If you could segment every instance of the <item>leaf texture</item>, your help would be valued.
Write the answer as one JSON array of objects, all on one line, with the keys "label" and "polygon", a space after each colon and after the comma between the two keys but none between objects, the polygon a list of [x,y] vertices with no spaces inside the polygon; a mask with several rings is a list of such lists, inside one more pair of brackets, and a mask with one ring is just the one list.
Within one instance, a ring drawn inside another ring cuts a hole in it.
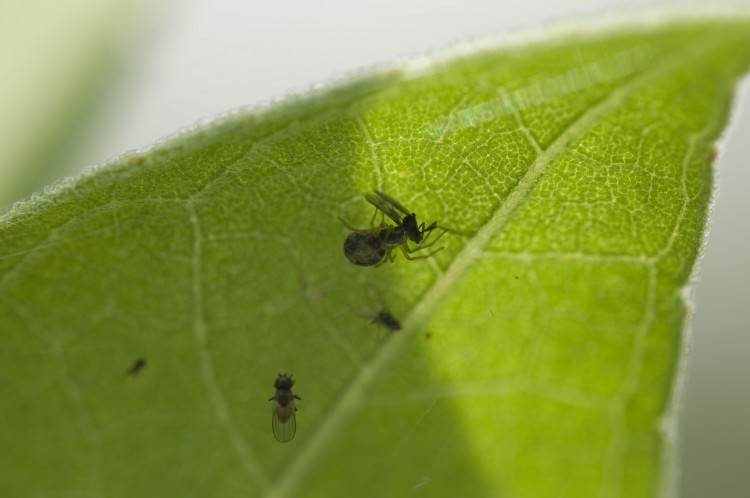
[{"label": "leaf texture", "polygon": [[[713,143],[726,123],[733,85],[750,63],[749,22],[716,21],[564,36],[519,47],[501,47],[394,68],[256,112],[242,112],[181,135],[142,154],[127,156],[20,204],[0,218],[0,417],[0,494],[10,496],[380,496],[651,497],[667,486],[661,476],[669,470],[671,398],[687,313],[683,294],[700,248],[712,186]],[[363,196],[375,189],[385,191],[425,220],[451,229],[439,242],[446,247],[428,259],[408,261],[397,251],[395,263],[375,268],[356,267],[345,259],[341,246],[349,231],[338,219],[366,228],[374,212]],[[276,374],[289,372],[295,379],[297,434],[291,442],[279,445],[271,432],[271,402]],[[387,309],[403,326],[396,332],[370,322],[380,309]]]}]

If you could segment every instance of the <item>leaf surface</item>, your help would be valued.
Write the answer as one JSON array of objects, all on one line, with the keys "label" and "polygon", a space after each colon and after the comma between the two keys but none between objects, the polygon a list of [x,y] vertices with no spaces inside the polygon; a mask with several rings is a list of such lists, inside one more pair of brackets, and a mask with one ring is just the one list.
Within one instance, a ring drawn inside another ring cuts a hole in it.
[{"label": "leaf surface", "polygon": [[[1,494],[11,496],[410,496],[656,496],[670,467],[669,418],[687,308],[682,296],[701,244],[712,187],[712,144],[725,125],[733,84],[750,63],[750,22],[720,21],[593,34],[577,33],[523,46],[498,48],[397,67],[256,112],[238,113],[91,172],[18,206],[0,218],[0,398]],[[349,231],[338,219],[366,228],[374,213],[363,194],[381,189],[415,212],[419,220],[451,228],[438,244],[446,247],[429,259],[407,261],[397,249],[395,263],[369,269],[348,263],[341,248]],[[280,372],[295,375],[297,437],[280,445],[271,432],[272,382]],[[369,322],[384,307],[402,324],[396,333]]]}]

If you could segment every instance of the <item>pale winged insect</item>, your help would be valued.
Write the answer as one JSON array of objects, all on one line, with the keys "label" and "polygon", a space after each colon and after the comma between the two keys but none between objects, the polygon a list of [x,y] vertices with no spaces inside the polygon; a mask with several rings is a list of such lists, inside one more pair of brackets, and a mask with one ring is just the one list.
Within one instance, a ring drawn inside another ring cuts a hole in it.
[{"label": "pale winged insect", "polygon": [[268,399],[273,402],[272,409],[272,429],[275,439],[282,443],[290,441],[294,436],[296,432],[296,411],[295,400],[302,400],[299,396],[293,394],[291,389],[294,383],[291,375],[283,374],[279,374],[273,385],[276,390],[275,395]]},{"label": "pale winged insect", "polygon": [[[392,262],[396,259],[392,251],[398,246],[407,260],[426,259],[442,249],[441,247],[427,254],[414,255],[414,253],[433,246],[448,230],[438,226],[436,221],[427,226],[424,222],[418,224],[416,214],[408,210],[397,201],[383,192],[375,190],[373,195],[368,193],[365,197],[376,209],[368,229],[356,229],[341,219],[342,223],[353,231],[346,239],[344,245],[344,253],[351,262],[360,266],[379,266],[388,261]],[[428,244],[427,240],[434,229],[441,229],[440,234]],[[381,213],[381,225],[375,226],[374,222],[378,212]],[[396,224],[392,225],[385,222],[386,216]],[[416,246],[410,247],[409,241],[413,242]]]}]

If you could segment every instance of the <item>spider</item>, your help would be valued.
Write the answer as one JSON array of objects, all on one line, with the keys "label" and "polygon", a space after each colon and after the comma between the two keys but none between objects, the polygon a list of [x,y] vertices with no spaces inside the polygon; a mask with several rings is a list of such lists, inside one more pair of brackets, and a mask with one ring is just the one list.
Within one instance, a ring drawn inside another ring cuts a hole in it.
[{"label": "spider", "polygon": [[[433,246],[449,229],[438,226],[436,221],[427,226],[424,222],[418,225],[415,213],[409,211],[397,201],[383,192],[375,190],[373,195],[368,193],[365,197],[376,209],[368,229],[356,229],[340,218],[343,224],[352,230],[344,244],[344,253],[351,262],[360,266],[379,266],[388,261],[392,262],[396,259],[392,251],[399,247],[407,260],[426,259],[442,249],[441,247],[427,254],[414,256],[414,253]],[[441,227],[442,231],[432,242],[426,242],[433,230]],[[374,222],[378,212],[382,213],[380,225],[376,226]],[[396,224],[391,226],[384,221],[386,216]],[[416,246],[411,248],[407,241],[412,241]]]}]

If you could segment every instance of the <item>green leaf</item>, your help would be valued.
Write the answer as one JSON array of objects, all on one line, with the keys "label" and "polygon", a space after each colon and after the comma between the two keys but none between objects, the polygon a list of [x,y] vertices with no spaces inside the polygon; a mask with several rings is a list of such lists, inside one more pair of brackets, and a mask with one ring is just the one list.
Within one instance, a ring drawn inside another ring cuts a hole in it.
[{"label": "green leaf", "polygon": [[[669,486],[672,394],[687,311],[683,295],[701,243],[712,186],[712,144],[725,124],[734,82],[750,63],[750,22],[716,21],[562,37],[401,66],[257,112],[239,113],[92,172],[21,204],[0,219],[0,419],[0,493],[4,496],[518,496],[653,496]],[[350,265],[341,248],[349,231],[337,218],[366,228],[374,212],[363,195],[380,188],[417,213],[418,220],[451,228],[438,244],[446,248],[426,260],[407,261],[396,248],[394,263],[375,268]],[[295,374],[297,437],[279,445],[271,434],[271,397],[277,373]],[[369,321],[383,307],[404,326],[394,333]],[[127,373],[139,358],[146,360],[140,371]]]}]

